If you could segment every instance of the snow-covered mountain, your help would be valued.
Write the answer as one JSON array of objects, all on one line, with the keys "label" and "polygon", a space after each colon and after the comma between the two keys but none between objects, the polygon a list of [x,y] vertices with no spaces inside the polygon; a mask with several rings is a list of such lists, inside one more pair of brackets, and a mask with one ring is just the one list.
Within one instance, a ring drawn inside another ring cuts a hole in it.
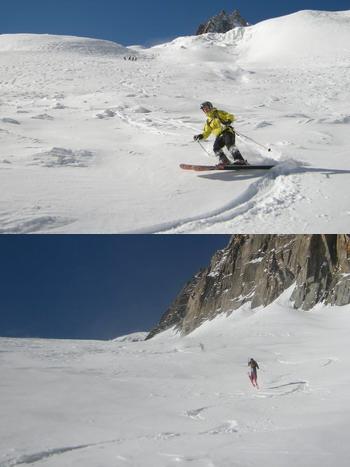
[{"label": "snow-covered mountain", "polygon": [[[331,233],[348,231],[350,217],[348,203],[350,166],[348,157],[350,146],[348,137],[350,118],[348,103],[350,56],[350,11],[338,12],[303,11],[224,33],[185,37],[152,48],[126,47],[111,42],[92,39],[43,35],[0,35],[0,139],[0,233],[128,233],[133,232],[156,233]],[[277,167],[267,172],[195,174],[179,170],[180,162],[212,163],[211,140],[201,148],[191,137],[203,129],[204,117],[198,106],[205,100],[210,100],[218,107],[236,114],[237,145],[251,163],[274,163]]]},{"label": "snow-covered mountain", "polygon": [[145,332],[137,332],[122,336],[117,337],[112,341],[116,342],[135,342],[144,341],[147,335],[147,333]]},{"label": "snow-covered mountain", "polygon": [[234,235],[227,247],[214,255],[208,267],[198,272],[181,290],[169,308],[161,318],[159,324],[149,333],[148,339],[165,330],[173,328],[186,335],[218,315],[229,315],[246,304],[253,309],[259,307],[265,307],[274,301],[288,289],[291,301],[290,306],[296,309],[309,310],[320,304],[345,306],[350,304],[350,235]]},{"label": "snow-covered mountain", "polygon": [[[276,467],[328,467],[334,463],[339,467],[347,467],[350,453],[347,428],[350,421],[350,362],[349,351],[350,307],[321,307],[312,313],[289,309],[288,292],[272,305],[255,311],[243,308],[229,317],[219,316],[184,338],[165,332],[146,342],[112,342],[22,339],[0,339],[0,415],[0,466],[77,467],[116,466],[171,467],[177,465],[189,467],[225,466]],[[247,360],[252,357],[258,361],[260,368],[258,373],[259,391],[251,386],[247,374]]]},{"label": "snow-covered mountain", "polygon": [[83,38],[72,36],[65,36],[44,34],[40,35],[34,34],[5,34],[0,36],[1,53],[6,52],[12,53],[25,52],[51,54],[53,55],[62,53],[67,54],[75,54],[84,56],[89,55],[101,56],[112,55],[120,56],[127,53],[127,49],[120,45],[110,41],[101,40],[89,38]]}]

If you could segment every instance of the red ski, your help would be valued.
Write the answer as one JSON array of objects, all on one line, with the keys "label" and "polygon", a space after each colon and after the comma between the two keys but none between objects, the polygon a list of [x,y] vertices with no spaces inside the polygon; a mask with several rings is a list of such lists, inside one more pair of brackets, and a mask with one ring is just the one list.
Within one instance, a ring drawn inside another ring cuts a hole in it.
[{"label": "red ski", "polygon": [[199,171],[203,171],[226,170],[233,171],[256,170],[268,170],[274,167],[274,165],[241,165],[237,164],[225,165],[220,164],[214,165],[209,165],[187,164],[180,164],[180,168],[186,170]]},{"label": "red ski", "polygon": [[248,375],[248,376],[250,380],[252,385],[258,389],[259,389],[258,383],[257,382],[249,372]]}]

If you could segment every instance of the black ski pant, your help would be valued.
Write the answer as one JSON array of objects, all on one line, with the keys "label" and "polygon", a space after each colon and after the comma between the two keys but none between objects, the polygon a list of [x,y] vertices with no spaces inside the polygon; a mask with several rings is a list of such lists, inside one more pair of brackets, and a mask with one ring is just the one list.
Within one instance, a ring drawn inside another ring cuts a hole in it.
[{"label": "black ski pant", "polygon": [[215,140],[214,143],[213,150],[215,154],[220,155],[221,152],[222,154],[222,148],[226,147],[234,158],[235,160],[242,159],[244,159],[239,151],[235,146],[235,134],[233,130],[226,129],[228,130],[224,130]]}]

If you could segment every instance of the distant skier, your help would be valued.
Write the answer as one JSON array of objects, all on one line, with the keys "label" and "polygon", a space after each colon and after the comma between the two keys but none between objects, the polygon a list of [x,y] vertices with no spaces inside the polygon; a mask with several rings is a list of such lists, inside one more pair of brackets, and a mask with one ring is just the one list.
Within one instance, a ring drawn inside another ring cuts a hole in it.
[{"label": "distant skier", "polygon": [[224,111],[216,109],[211,102],[205,101],[207,102],[202,103],[200,107],[206,115],[207,119],[202,133],[194,136],[194,140],[197,141],[208,138],[213,133],[216,137],[214,143],[213,150],[216,156],[219,158],[220,164],[225,165],[232,164],[222,149],[226,146],[234,160],[234,164],[247,165],[247,161],[242,156],[240,152],[235,145],[235,132],[232,126],[232,124],[235,119],[234,115]]},{"label": "distant skier", "polygon": [[252,358],[251,358],[248,363],[248,367],[249,365],[251,369],[249,375],[250,380],[253,386],[254,386],[259,389],[259,387],[257,381],[257,369],[259,369],[259,366],[257,362]]}]

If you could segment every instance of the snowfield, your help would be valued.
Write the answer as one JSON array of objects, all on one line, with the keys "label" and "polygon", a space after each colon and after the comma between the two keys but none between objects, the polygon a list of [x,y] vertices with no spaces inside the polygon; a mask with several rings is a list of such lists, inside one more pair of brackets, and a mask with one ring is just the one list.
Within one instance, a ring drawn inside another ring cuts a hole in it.
[{"label": "snowfield", "polygon": [[[21,34],[0,36],[0,233],[326,233],[347,232],[350,226],[349,189],[350,164],[349,160],[350,12],[302,11],[294,14],[265,21],[247,28],[238,28],[223,34],[181,37],[169,43],[149,48],[122,46],[113,42],[75,37]],[[277,167],[267,172],[232,173],[210,172],[200,174],[182,171],[178,165],[183,162],[213,164],[212,140],[205,143],[204,150],[191,138],[203,129],[204,117],[198,106],[205,100],[236,115],[237,145],[251,163],[275,163]],[[245,137],[251,138],[267,148],[272,148],[270,152]]]},{"label": "snowfield", "polygon": [[[170,467],[175,465],[197,467],[261,467],[328,467],[336,462],[338,467],[347,467],[350,453],[348,430],[350,419],[350,364],[349,349],[350,307],[318,308],[311,312],[296,311],[288,308],[285,293],[275,304],[255,312],[242,308],[228,317],[222,316],[206,323],[190,335],[182,338],[168,331],[149,341],[140,341],[141,335],[136,334],[108,342],[0,338],[1,381],[0,386],[0,467],[11,467],[22,465],[49,467],[93,467],[110,465],[117,466]],[[258,375],[260,390],[253,388],[247,376],[247,360],[255,357],[260,365]]]}]

